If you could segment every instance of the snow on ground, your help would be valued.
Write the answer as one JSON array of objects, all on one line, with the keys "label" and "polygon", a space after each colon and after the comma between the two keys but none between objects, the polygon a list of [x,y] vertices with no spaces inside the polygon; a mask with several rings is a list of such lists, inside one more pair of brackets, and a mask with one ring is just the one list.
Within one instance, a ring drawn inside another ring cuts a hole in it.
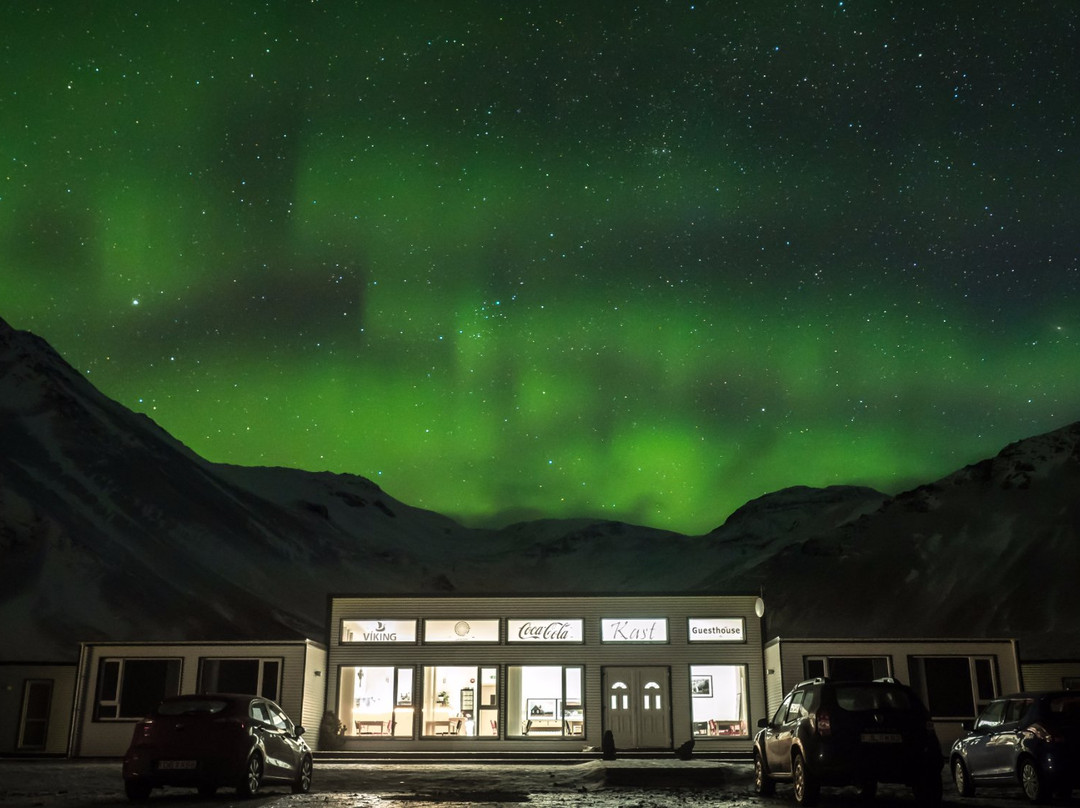
[{"label": "snow on ground", "polygon": [[[763,798],[754,794],[750,764],[697,760],[673,762],[669,759],[597,761],[575,764],[447,764],[317,763],[312,793],[294,796],[287,787],[270,786],[256,799],[242,800],[232,790],[223,790],[214,798],[199,798],[192,788],[155,791],[147,808],[220,808],[273,806],[279,808],[475,808],[522,805],[537,808],[742,808],[795,805],[790,789],[780,785],[775,797]],[[130,805],[125,800],[118,761],[93,761],[0,759],[0,805],[4,808],[112,808]],[[1021,808],[1027,804],[1018,789],[982,791],[974,799],[962,800],[947,785],[945,805],[973,808]],[[884,807],[915,806],[909,789],[882,785],[875,805]],[[863,805],[854,789],[823,789],[821,808]],[[1075,798],[1058,805],[1079,805]]]}]

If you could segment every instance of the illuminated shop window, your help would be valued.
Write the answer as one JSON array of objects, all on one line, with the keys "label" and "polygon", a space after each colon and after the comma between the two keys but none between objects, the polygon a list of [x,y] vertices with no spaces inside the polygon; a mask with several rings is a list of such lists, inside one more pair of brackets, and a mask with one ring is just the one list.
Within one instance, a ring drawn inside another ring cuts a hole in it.
[{"label": "illuminated shop window", "polygon": [[424,642],[429,643],[466,643],[470,642],[495,643],[499,642],[499,619],[474,620],[456,619],[426,619],[424,623]]},{"label": "illuminated shop window", "polygon": [[417,620],[364,619],[342,620],[341,643],[393,644],[402,643],[415,643],[417,638]]},{"label": "illuminated shop window", "polygon": [[748,708],[745,665],[690,665],[690,680],[693,734],[698,737],[723,736],[748,737],[747,717]]},{"label": "illuminated shop window", "polygon": [[498,680],[496,667],[456,666],[433,666],[424,668],[423,691],[422,734],[426,737],[446,738],[463,737],[498,737]]},{"label": "illuminated shop window", "polygon": [[338,709],[338,719],[345,726],[344,733],[346,737],[383,738],[409,738],[414,736],[414,696],[413,692],[414,672],[411,667],[342,667],[340,675]]},{"label": "illuminated shop window", "polygon": [[580,666],[509,666],[507,673],[507,712],[508,734],[531,738],[574,737],[585,736],[582,694],[583,670]]}]

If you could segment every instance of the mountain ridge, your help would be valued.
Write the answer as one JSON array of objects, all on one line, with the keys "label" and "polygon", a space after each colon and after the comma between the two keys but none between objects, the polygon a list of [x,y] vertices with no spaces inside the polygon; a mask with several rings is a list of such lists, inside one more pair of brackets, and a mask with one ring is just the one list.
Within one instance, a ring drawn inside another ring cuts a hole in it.
[{"label": "mountain ridge", "polygon": [[448,517],[402,503],[365,478],[353,475],[212,463],[191,451],[149,418],[108,399],[39,337],[0,322],[0,636],[6,654],[19,659],[73,659],[80,641],[323,638],[327,594],[524,593],[766,592],[768,636],[1017,636],[1028,657],[1080,657],[1080,592],[1068,575],[1080,567],[1080,422],[1011,444],[996,455],[893,497],[860,486],[792,487],[747,502],[712,532],[695,536],[594,518],[522,521],[499,529],[466,527]]}]

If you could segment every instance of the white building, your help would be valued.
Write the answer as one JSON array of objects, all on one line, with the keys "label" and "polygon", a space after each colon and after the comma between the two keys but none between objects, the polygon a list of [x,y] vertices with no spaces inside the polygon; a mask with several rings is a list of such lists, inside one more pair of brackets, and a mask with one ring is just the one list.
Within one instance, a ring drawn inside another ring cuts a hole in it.
[{"label": "white building", "polygon": [[0,662],[0,755],[52,755],[61,756],[67,753],[76,678],[76,664],[66,663]]},{"label": "white building", "polygon": [[926,639],[790,639],[777,637],[764,644],[765,686],[769,716],[774,712],[788,691],[800,681],[823,676],[835,679],[867,679],[891,677],[911,686],[930,710],[940,740],[946,749],[962,731],[961,722],[975,717],[984,705],[997,696],[1019,690],[1021,679],[1016,640]]},{"label": "white building", "polygon": [[296,723],[305,727],[310,745],[317,746],[319,724],[324,711],[326,648],[310,640],[268,642],[85,643],[81,644],[69,756],[123,756],[130,741],[135,723],[151,712],[164,697],[186,693],[217,692],[253,693],[275,700]]},{"label": "white building", "polygon": [[336,743],[342,750],[567,751],[602,747],[605,733],[610,732],[617,750],[672,750],[693,738],[697,752],[748,751],[757,718],[764,716],[760,599],[753,595],[539,596],[493,597],[331,597],[330,611],[327,707],[336,714],[341,734]]}]

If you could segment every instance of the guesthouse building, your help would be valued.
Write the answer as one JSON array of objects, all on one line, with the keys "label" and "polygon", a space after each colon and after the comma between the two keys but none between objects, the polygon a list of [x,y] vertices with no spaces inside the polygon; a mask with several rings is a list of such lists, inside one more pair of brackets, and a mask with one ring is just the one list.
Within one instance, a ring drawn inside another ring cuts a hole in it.
[{"label": "guesthouse building", "polygon": [[749,751],[756,718],[764,716],[761,618],[763,603],[755,595],[612,595],[568,596],[335,596],[330,599],[327,705],[338,723],[333,745],[342,750],[509,751],[578,751],[605,748],[605,738],[619,750],[673,750],[693,740],[696,752]]}]

